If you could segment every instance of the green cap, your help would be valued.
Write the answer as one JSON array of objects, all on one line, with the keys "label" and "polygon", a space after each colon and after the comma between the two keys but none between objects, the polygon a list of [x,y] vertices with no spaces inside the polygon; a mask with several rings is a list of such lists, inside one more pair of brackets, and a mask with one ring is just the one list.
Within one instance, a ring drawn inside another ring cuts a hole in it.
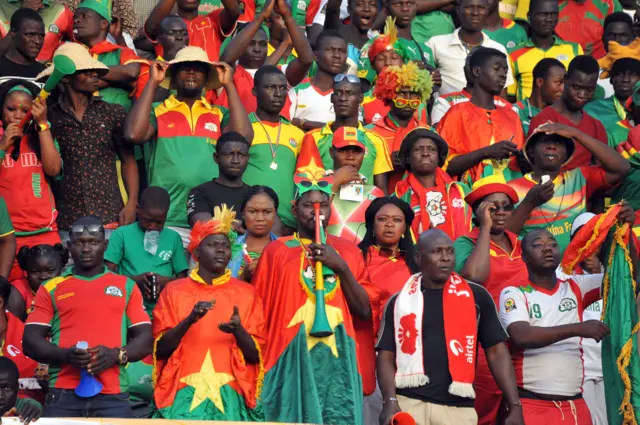
[{"label": "green cap", "polygon": [[78,5],[78,9],[81,8],[85,8],[90,9],[94,11],[107,21],[112,22],[112,0],[84,0]]}]

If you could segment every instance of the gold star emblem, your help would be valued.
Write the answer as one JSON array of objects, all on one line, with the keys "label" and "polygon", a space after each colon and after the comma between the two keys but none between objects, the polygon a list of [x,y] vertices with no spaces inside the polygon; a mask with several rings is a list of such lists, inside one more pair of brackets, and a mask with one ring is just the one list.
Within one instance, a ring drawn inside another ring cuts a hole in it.
[{"label": "gold star emblem", "polygon": [[235,380],[235,376],[224,373],[217,373],[214,368],[211,358],[210,350],[208,350],[199,372],[181,378],[180,382],[188,385],[194,388],[194,394],[190,410],[191,412],[195,409],[203,402],[209,398],[218,409],[224,414],[224,407],[220,392],[221,387]]},{"label": "gold star emblem", "polygon": [[[302,322],[304,323],[306,329],[307,343],[309,352],[317,343],[323,343],[329,346],[334,357],[338,357],[338,352],[336,344],[335,333],[328,337],[318,338],[310,336],[310,332],[314,322],[316,306],[314,302],[307,298],[306,302],[299,308],[286,328],[290,328]],[[326,313],[331,329],[333,330],[340,324],[344,322],[343,314],[342,310],[336,307],[326,304]]]},{"label": "gold star emblem", "polygon": [[315,158],[311,157],[310,161],[307,166],[298,168],[296,171],[296,174],[304,174],[310,179],[315,180],[319,179],[323,177],[325,172],[324,168],[315,163]]}]

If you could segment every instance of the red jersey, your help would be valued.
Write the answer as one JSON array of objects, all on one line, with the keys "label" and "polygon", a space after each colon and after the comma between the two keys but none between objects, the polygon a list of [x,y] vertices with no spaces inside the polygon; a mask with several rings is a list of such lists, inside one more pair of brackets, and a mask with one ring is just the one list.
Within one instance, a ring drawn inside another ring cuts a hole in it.
[{"label": "red jersey", "polygon": [[[143,324],[150,324],[150,319],[144,309],[142,296],[135,282],[126,277],[109,272],[105,267],[104,273],[89,278],[73,275],[69,269],[61,276],[50,280],[38,289],[34,309],[27,319],[27,325],[49,326],[52,344],[65,348],[75,346],[78,341],[87,341],[90,347],[101,345],[108,347],[120,347],[126,344],[128,328]],[[123,365],[115,365],[96,376],[103,385],[102,394],[118,394],[127,391],[128,383],[126,371]],[[80,380],[80,370],[68,364],[54,365],[49,367],[50,388],[75,389]]]},{"label": "red jersey", "polygon": [[[223,9],[217,9],[207,15],[197,17],[191,20],[182,19],[186,23],[189,39],[189,45],[202,48],[207,54],[210,61],[218,61],[222,42],[235,30],[235,26],[229,33],[224,33],[220,20],[220,16]],[[155,45],[155,51],[158,56],[163,56],[164,53],[161,45],[155,40],[151,40]]]},{"label": "red jersey", "polygon": [[18,236],[26,236],[53,231],[57,231],[56,219],[58,214],[50,185],[44,173],[43,166],[34,151],[30,149],[26,137],[23,137],[20,143],[20,156],[15,162],[11,156],[13,150],[13,146],[6,152],[0,152],[1,163],[0,168],[0,196],[5,198],[11,220]]},{"label": "red jersey", "polygon": [[[608,144],[608,137],[605,129],[601,122],[590,115],[586,112],[582,111],[582,118],[577,125],[561,114],[552,106],[548,106],[530,120],[529,135],[539,126],[549,121],[566,125],[576,128],[588,135],[600,141],[605,144]],[[575,143],[575,151],[569,163],[564,166],[562,170],[569,170],[583,166],[587,166],[591,165],[592,154],[579,143]]]},{"label": "red jersey", "polygon": [[32,359],[24,355],[22,344],[22,340],[25,324],[18,318],[8,311],[5,311],[7,319],[7,327],[5,339],[2,349],[2,356],[8,357],[17,365],[19,372],[19,381],[21,389],[29,389],[33,390],[36,385],[35,376],[38,363]]},{"label": "red jersey", "polygon": [[25,302],[25,309],[28,316],[33,310],[34,303],[35,299],[35,294],[25,277],[20,278],[9,282],[16,288],[16,289],[20,294]]}]

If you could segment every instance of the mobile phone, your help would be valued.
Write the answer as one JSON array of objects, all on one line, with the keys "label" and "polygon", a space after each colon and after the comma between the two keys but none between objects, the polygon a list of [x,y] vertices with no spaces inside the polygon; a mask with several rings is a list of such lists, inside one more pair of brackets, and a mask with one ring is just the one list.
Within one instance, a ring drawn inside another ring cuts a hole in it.
[{"label": "mobile phone", "polygon": [[152,300],[156,301],[158,297],[158,289],[156,281],[156,277],[157,276],[153,275],[151,277],[151,284],[152,296]]},{"label": "mobile phone", "polygon": [[548,175],[542,175],[541,178],[541,184],[544,184],[550,180],[550,176]]}]

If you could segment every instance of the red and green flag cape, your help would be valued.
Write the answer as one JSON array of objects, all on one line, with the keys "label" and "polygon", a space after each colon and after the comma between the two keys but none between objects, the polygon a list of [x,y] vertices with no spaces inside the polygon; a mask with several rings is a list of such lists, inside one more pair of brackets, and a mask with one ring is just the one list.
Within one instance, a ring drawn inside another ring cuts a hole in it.
[{"label": "red and green flag cape", "polygon": [[616,218],[621,206],[615,206],[606,213],[590,220],[576,235],[566,249],[562,263],[565,273],[569,273],[584,259],[601,247],[606,250],[605,271],[603,286],[603,322],[609,327],[611,334],[602,340],[602,360],[608,421],[609,425],[626,425],[637,424],[640,417],[640,357],[638,353],[637,333],[640,328],[636,304],[636,283],[633,277],[633,267],[629,251],[630,241],[637,248],[637,242],[628,224],[620,225]]},{"label": "red and green flag cape", "polygon": [[[321,339],[309,335],[316,314],[314,269],[307,257],[307,251],[302,244],[310,244],[310,240],[299,240],[296,236],[281,238],[267,245],[260,259],[252,281],[259,297],[263,300],[266,317],[266,337],[269,342],[264,354],[265,376],[261,401],[267,421],[340,425],[362,424],[363,390],[356,354],[356,337],[353,322],[339,278],[335,275],[326,275],[324,279],[326,313],[333,335]],[[365,287],[369,280],[362,253],[352,244],[342,239],[329,235],[326,240],[348,264],[356,280]]]}]

